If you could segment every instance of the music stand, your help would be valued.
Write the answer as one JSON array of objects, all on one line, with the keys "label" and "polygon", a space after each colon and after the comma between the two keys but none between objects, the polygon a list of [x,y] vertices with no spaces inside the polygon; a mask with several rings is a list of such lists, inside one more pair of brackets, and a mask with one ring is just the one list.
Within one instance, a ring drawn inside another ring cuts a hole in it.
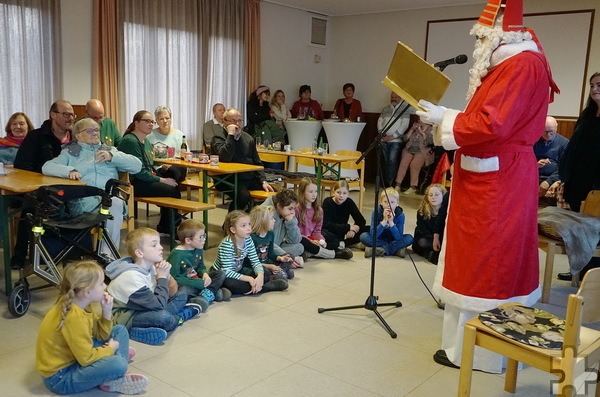
[{"label": "music stand", "polygon": [[[374,232],[372,235],[372,246],[373,250],[371,258],[370,292],[364,304],[329,308],[318,308],[318,313],[322,313],[328,311],[334,311],[356,309],[363,308],[372,311],[376,315],[391,337],[396,339],[397,335],[390,327],[377,309],[380,306],[390,306],[401,307],[402,303],[399,301],[387,303],[378,303],[379,296],[374,295],[375,268],[376,258],[375,252],[376,244],[376,237]],[[377,213],[379,204],[379,193],[382,171],[380,153],[381,140],[385,134],[408,109],[410,105],[403,101],[406,106],[401,110],[395,118],[392,116],[386,125],[367,149],[356,162],[358,164],[372,151],[376,148],[376,157],[377,167],[373,213]],[[402,107],[401,103],[396,110]],[[376,225],[371,225],[371,228],[376,227]]]}]

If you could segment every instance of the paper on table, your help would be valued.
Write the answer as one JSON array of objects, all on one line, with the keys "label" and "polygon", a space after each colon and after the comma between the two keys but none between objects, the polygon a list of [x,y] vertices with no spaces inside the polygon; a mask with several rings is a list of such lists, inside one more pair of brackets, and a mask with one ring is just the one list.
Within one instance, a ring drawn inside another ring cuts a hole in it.
[{"label": "paper on table", "polygon": [[392,90],[408,103],[416,109],[419,109],[418,102],[421,98],[438,105],[451,82],[449,78],[424,60],[412,51],[413,50],[401,42],[398,42],[396,50],[383,84]]}]

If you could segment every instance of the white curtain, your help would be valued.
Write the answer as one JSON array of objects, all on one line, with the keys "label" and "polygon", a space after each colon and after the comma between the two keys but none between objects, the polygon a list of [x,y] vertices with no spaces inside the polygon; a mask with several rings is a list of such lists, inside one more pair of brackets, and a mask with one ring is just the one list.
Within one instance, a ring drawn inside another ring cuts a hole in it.
[{"label": "white curtain", "polygon": [[62,61],[60,45],[60,0],[0,0],[0,65],[0,123],[3,137],[5,124],[14,112],[24,112],[29,116],[34,126],[39,127],[43,121],[47,119],[51,104],[62,96]]},{"label": "white curtain", "polygon": [[117,3],[117,17],[121,24],[123,41],[121,50],[120,81],[124,82],[120,90],[123,113],[121,119],[129,123],[136,111],[143,109],[153,112],[158,105],[169,106],[173,113],[173,125],[185,134],[192,149],[200,149],[202,140],[202,126],[206,120],[212,118],[212,105],[217,102],[224,103],[226,107],[241,107],[244,103],[243,24],[244,0],[122,0]]}]

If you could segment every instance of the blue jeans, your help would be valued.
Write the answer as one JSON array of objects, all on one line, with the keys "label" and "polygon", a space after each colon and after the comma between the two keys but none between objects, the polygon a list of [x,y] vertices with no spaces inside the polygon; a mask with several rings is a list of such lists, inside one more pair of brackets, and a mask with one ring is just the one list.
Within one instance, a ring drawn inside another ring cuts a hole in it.
[{"label": "blue jeans", "polygon": [[381,148],[382,153],[384,162],[384,166],[385,186],[391,186],[395,181],[399,165],[399,162],[402,144],[401,142],[385,142]]},{"label": "blue jeans", "polygon": [[[402,248],[410,246],[413,242],[413,236],[409,234],[404,234],[400,240],[394,240],[384,239],[380,237],[376,239],[376,247],[383,247],[385,251],[387,256],[392,256],[396,252]],[[370,247],[372,246],[372,236],[369,232],[365,232],[360,235],[360,240],[365,246]]]},{"label": "blue jeans", "polygon": [[137,312],[133,315],[131,327],[147,328],[154,327],[161,328],[168,332],[173,331],[179,324],[179,314],[183,309],[187,301],[187,294],[178,291],[174,296],[170,298],[165,309],[161,310],[150,310]]},{"label": "blue jeans", "polygon": [[[129,335],[124,325],[114,325],[109,337],[119,342],[119,347],[114,355],[100,359],[86,366],[81,366],[77,362],[67,367],[60,370],[52,376],[43,379],[45,386],[54,393],[59,394],[73,394],[83,392],[98,386],[109,381],[123,377],[128,366]],[[102,346],[106,341],[99,341],[94,339],[94,347]]]}]

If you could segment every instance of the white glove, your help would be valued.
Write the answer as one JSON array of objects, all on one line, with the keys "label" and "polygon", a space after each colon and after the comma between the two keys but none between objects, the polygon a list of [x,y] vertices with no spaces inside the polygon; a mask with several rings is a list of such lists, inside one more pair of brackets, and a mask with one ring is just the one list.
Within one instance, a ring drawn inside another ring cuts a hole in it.
[{"label": "white glove", "polygon": [[434,124],[436,125],[441,124],[443,117],[444,113],[446,112],[447,108],[440,106],[435,105],[432,103],[424,100],[420,100],[418,104],[420,108],[424,109],[424,111],[418,110],[416,112],[422,122],[429,124]]}]

